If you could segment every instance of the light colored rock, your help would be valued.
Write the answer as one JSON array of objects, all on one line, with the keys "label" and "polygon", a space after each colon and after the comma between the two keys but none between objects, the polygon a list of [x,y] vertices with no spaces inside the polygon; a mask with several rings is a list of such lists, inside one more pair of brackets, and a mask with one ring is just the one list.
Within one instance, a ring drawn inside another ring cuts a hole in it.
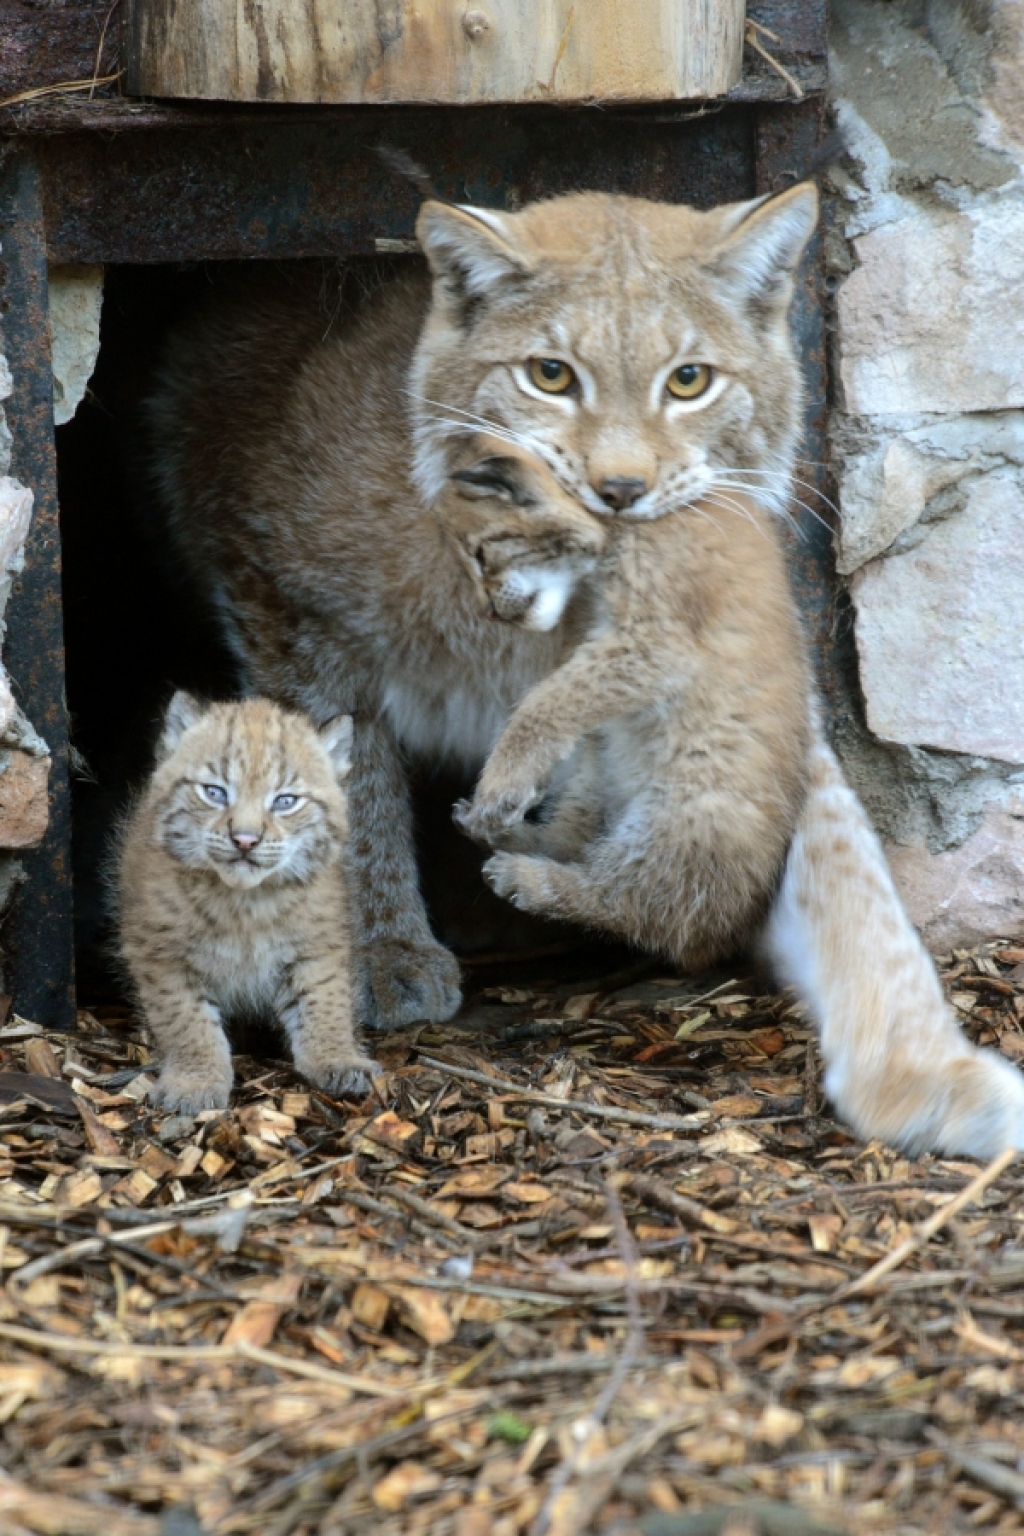
[{"label": "light colored rock", "polygon": [[1024,411],[948,417],[885,419],[852,427],[836,422],[833,432],[833,458],[839,472],[841,511],[838,569],[846,575],[887,551],[923,517],[935,515],[931,500],[966,476],[1015,466],[1024,471]]},{"label": "light colored rock", "polygon": [[33,492],[15,480],[7,476],[0,478],[0,580],[21,568],[25,542],[30,524],[33,504]]},{"label": "light colored rock", "polygon": [[955,947],[967,947],[999,937],[1015,938],[1024,935],[1024,798],[1015,797],[999,805],[990,806],[979,829],[957,848],[933,854],[923,843],[908,847],[888,846],[886,850],[893,876],[910,916],[930,948],[941,953]]},{"label": "light colored rock", "polygon": [[842,517],[838,569],[846,575],[885,552],[899,536],[919,520],[929,499],[939,490],[956,481],[963,474],[963,467],[954,461],[933,458],[921,452],[905,438],[891,440],[882,457],[877,497],[857,497],[845,480],[842,492]]},{"label": "light colored rock", "polygon": [[5,668],[0,662],[0,741],[3,741],[5,735],[17,721],[19,712],[11,690],[8,675]]},{"label": "light colored rock", "polygon": [[[920,25],[921,0],[833,0],[830,39],[830,75],[844,132],[851,127],[844,111],[851,107],[879,145],[884,146],[884,155],[872,154],[873,165],[867,167],[866,186],[874,202],[882,192],[916,192],[926,184],[983,189],[1002,185],[1014,178],[1015,166],[996,143],[979,143],[977,104],[965,97],[963,87],[936,45],[936,31],[949,30],[949,13],[964,10],[952,0],[932,0],[927,31]],[[847,139],[857,159],[861,146],[856,133]],[[884,157],[884,182],[877,175]],[[994,6],[1006,0],[989,0]]]},{"label": "light colored rock", "polygon": [[1024,309],[1019,300],[1024,287],[1024,197],[1017,193],[990,200],[964,213],[923,205],[910,215],[872,231],[853,241],[858,265],[838,292],[842,380],[847,411],[865,415],[994,411],[1024,406]]},{"label": "light colored rock", "polygon": [[1010,473],[988,475],[969,484],[965,507],[947,520],[921,529],[923,537],[914,549],[872,562],[855,574],[852,581],[862,684],[870,729],[884,740],[928,746],[1015,763],[1024,763],[1024,488]]},{"label": "light colored rock", "polygon": [[50,759],[13,749],[7,755],[7,764],[0,776],[0,849],[24,849],[36,847],[45,834],[48,822],[48,778]]},{"label": "light colored rock", "polygon": [[49,270],[49,313],[54,394],[54,419],[57,426],[69,421],[83,398],[98,357],[100,339],[99,330],[103,291],[103,268],[98,266],[57,266]]},{"label": "light colored rock", "polygon": [[1024,0],[991,0],[990,75],[988,86],[981,99],[982,117],[982,138],[985,143],[1013,155],[1019,164],[1024,165]]}]

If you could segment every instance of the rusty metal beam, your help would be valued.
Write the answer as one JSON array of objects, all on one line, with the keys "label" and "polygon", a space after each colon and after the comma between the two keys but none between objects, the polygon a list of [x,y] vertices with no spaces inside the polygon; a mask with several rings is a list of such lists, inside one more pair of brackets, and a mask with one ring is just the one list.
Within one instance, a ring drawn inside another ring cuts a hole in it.
[{"label": "rusty metal beam", "polygon": [[16,579],[6,615],[5,659],[18,703],[51,750],[49,827],[42,845],[22,858],[26,877],[2,926],[7,989],[19,1014],[57,1029],[74,1027],[74,990],[67,715],[65,701],[59,534],[48,317],[46,253],[38,170],[33,153],[17,149],[0,162],[0,240],[3,249],[2,336],[15,387],[7,407],[14,438],[12,473],[34,491],[35,501],[23,572]]},{"label": "rusty metal beam", "polygon": [[83,134],[47,140],[39,146],[49,257],[59,263],[130,263],[374,255],[382,242],[412,238],[418,199],[386,170],[373,150],[383,141],[402,146],[427,167],[441,189],[459,200],[501,206],[583,187],[707,205],[753,194],[753,108],[667,120],[664,114],[547,108],[357,109],[330,125],[321,120],[295,120],[285,108],[259,128],[234,123],[213,134],[184,130],[111,137]]}]

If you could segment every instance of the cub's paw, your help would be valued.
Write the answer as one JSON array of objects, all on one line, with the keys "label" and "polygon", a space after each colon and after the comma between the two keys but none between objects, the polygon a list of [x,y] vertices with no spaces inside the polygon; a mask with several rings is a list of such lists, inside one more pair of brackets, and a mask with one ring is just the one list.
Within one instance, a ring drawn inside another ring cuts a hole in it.
[{"label": "cub's paw", "polygon": [[432,940],[424,942],[394,938],[372,941],[367,944],[363,954],[364,976],[364,997],[363,1020],[369,1027],[381,1030],[399,1028],[415,1022],[444,1022],[456,1013],[461,1003],[460,972],[456,959],[446,948]]},{"label": "cub's paw", "polygon": [[296,1068],[302,1076],[335,1098],[362,1099],[371,1091],[372,1079],[382,1074],[383,1068],[375,1059],[361,1055],[350,1062],[325,1067],[302,1064],[296,1059]]},{"label": "cub's paw", "polygon": [[532,897],[534,865],[538,862],[525,855],[507,852],[495,853],[484,865],[482,872],[487,883],[496,894],[521,910],[528,911],[535,910],[536,904]]},{"label": "cub's paw", "polygon": [[526,815],[543,798],[542,793],[533,785],[510,788],[492,796],[478,792],[472,801],[459,800],[453,808],[453,819],[460,828],[477,843],[492,844],[505,832],[523,822]]},{"label": "cub's paw", "polygon": [[233,1079],[232,1074],[192,1072],[170,1065],[164,1067],[149,1096],[152,1103],[162,1109],[193,1117],[205,1110],[226,1108],[229,1103]]}]

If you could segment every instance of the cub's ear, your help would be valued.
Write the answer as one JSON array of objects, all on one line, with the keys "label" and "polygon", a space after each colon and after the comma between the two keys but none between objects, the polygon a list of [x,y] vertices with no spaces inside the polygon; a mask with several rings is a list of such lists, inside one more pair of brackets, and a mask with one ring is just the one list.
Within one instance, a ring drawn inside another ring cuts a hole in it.
[{"label": "cub's ear", "polygon": [[746,205],[750,212],[738,209],[739,219],[714,255],[713,266],[737,284],[744,298],[770,300],[788,298],[790,280],[818,221],[818,193],[813,183],[803,182],[776,197]]},{"label": "cub's ear", "polygon": [[185,732],[200,719],[205,712],[205,706],[184,690],[177,690],[173,696],[166,710],[161,731],[156,750],[157,761],[163,761],[173,753]]},{"label": "cub's ear", "polygon": [[336,777],[340,780],[348,774],[352,763],[353,733],[353,724],[351,715],[342,715],[336,717],[320,728],[318,734],[323,747],[331,761]]},{"label": "cub's ear", "polygon": [[428,201],[422,206],[416,225],[416,233],[435,277],[452,298],[458,302],[482,297],[500,287],[523,279],[530,274],[531,265],[525,254],[518,248],[507,217],[494,211]]}]

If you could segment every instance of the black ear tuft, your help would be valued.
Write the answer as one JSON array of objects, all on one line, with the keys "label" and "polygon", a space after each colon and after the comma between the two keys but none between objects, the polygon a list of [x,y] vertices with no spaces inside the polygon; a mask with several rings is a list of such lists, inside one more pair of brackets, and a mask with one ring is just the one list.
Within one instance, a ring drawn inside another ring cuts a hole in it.
[{"label": "black ear tuft", "polygon": [[407,182],[425,199],[443,203],[450,203],[436,189],[429,175],[404,149],[382,143],[376,147],[376,154],[394,175]]}]

